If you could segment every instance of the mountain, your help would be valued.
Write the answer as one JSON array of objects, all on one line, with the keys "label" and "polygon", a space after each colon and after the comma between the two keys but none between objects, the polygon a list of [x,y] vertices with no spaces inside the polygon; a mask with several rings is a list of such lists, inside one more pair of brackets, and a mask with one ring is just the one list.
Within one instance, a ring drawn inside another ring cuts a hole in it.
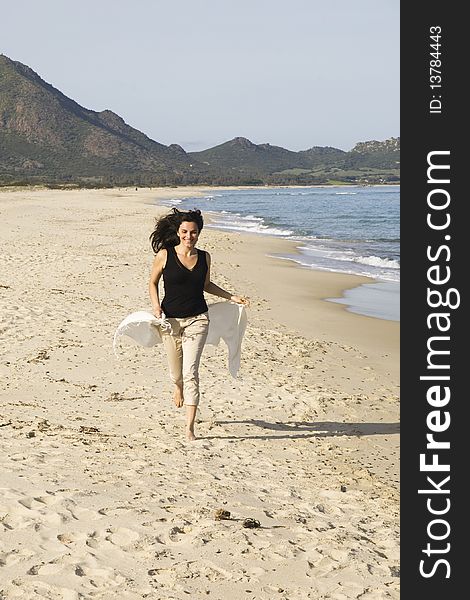
[{"label": "mountain", "polygon": [[146,177],[150,181],[163,183],[186,178],[190,181],[199,181],[201,174],[192,165],[191,159],[179,145],[166,146],[150,139],[144,134],[125,123],[121,117],[110,110],[96,112],[83,107],[40,78],[31,68],[0,54],[0,172],[4,175],[16,176],[40,180],[44,178],[66,181],[79,180],[141,180]]},{"label": "mountain", "polygon": [[110,110],[97,112],[83,107],[46,82],[28,66],[0,54],[0,184],[45,183],[89,185],[159,185],[212,184],[225,185],[276,184],[280,185],[330,183],[373,183],[399,180],[399,138],[382,141],[360,142],[349,152],[334,148],[316,146],[297,152],[267,143],[256,144],[241,136],[206,150],[188,153],[178,144],[162,145],[126,123],[121,117]]},{"label": "mountain", "polygon": [[191,152],[190,155],[195,159],[208,165],[213,165],[220,169],[234,170],[239,172],[268,173],[297,167],[302,161],[297,153],[277,146],[273,146],[267,143],[258,145],[243,137],[236,137],[236,138],[209,149],[197,152]]},{"label": "mountain", "polygon": [[379,181],[399,181],[400,138],[392,138],[382,142],[372,141],[359,143],[349,152],[336,148],[315,146],[309,149],[296,152],[268,144],[255,144],[245,137],[237,137],[229,141],[202,151],[189,153],[194,160],[201,162],[215,170],[224,172],[228,176],[250,177],[265,183],[291,184],[298,183],[309,184],[331,182],[332,179],[339,182],[354,182],[371,183]]}]

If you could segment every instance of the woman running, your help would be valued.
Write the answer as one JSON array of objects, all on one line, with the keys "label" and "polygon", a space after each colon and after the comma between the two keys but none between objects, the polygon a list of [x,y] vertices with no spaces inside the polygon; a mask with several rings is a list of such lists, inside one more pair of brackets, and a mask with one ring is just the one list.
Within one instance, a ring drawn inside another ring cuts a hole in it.
[{"label": "woman running", "polygon": [[[199,398],[199,365],[202,352],[207,337],[209,322],[208,307],[204,298],[203,291],[239,304],[249,305],[248,299],[243,296],[233,295],[212,282],[210,278],[211,257],[208,252],[195,248],[203,226],[203,219],[200,210],[180,211],[174,207],[170,213],[157,220],[156,226],[150,237],[155,256],[149,283],[149,290],[153,311],[156,317],[160,318],[163,312],[171,325],[171,331],[161,329],[162,338],[169,364],[170,377],[174,385],[174,403],[178,407],[186,406],[187,419],[186,426],[186,436],[188,440],[195,440],[194,426]],[[163,275],[165,293],[162,303],[159,297],[158,284]]]}]

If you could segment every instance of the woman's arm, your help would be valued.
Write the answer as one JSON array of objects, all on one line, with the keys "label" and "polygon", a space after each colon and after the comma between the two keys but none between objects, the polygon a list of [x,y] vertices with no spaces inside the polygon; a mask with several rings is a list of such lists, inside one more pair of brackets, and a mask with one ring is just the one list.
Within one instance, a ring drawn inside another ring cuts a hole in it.
[{"label": "woman's arm", "polygon": [[162,249],[155,255],[149,282],[149,291],[153,312],[157,318],[161,318],[162,310],[160,304],[158,288],[158,284],[163,272],[163,269],[166,263],[167,252],[166,249]]},{"label": "woman's arm", "polygon": [[239,304],[249,305],[249,300],[243,296],[233,295],[229,292],[218,286],[210,280],[210,275],[211,259],[210,255],[206,250],[206,260],[208,269],[207,272],[204,287],[204,291],[213,295],[230,300]]}]

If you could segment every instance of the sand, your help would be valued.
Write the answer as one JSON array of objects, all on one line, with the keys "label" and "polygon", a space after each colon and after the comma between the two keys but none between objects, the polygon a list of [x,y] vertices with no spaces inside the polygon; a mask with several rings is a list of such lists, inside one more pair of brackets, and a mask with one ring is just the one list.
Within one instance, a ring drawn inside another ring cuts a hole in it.
[{"label": "sand", "polygon": [[[204,229],[198,246],[212,253],[212,280],[230,291],[251,297],[239,379],[229,377],[224,346],[205,348],[200,374],[202,396],[194,443],[184,440],[184,413],[171,403],[172,388],[161,347],[145,349],[123,338],[119,360],[111,353],[114,328],[131,311],[150,308],[147,286],[153,255],[147,241],[157,214],[167,211],[152,204],[156,198],[198,195],[203,189],[77,191],[23,190],[0,192],[0,215],[2,247],[0,279],[1,329],[0,370],[2,381],[0,412],[0,598],[100,599],[308,599],[399,599],[398,474],[399,445],[398,364],[399,323],[355,315],[341,305],[324,300],[368,279],[305,269],[267,255],[295,251],[291,242],[268,237]],[[230,520],[215,520],[215,512],[221,508],[231,512]],[[243,528],[244,518],[258,519],[260,528]]]}]

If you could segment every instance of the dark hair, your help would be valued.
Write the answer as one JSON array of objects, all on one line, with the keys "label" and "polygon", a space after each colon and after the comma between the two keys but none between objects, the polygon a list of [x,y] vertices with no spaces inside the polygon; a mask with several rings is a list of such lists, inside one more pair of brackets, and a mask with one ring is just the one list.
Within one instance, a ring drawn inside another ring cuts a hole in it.
[{"label": "dark hair", "polygon": [[195,222],[200,233],[203,228],[203,218],[200,210],[196,209],[185,211],[181,211],[172,207],[172,212],[158,219],[154,230],[149,238],[155,254],[162,248],[167,248],[178,245],[180,241],[177,232],[182,222]]}]

